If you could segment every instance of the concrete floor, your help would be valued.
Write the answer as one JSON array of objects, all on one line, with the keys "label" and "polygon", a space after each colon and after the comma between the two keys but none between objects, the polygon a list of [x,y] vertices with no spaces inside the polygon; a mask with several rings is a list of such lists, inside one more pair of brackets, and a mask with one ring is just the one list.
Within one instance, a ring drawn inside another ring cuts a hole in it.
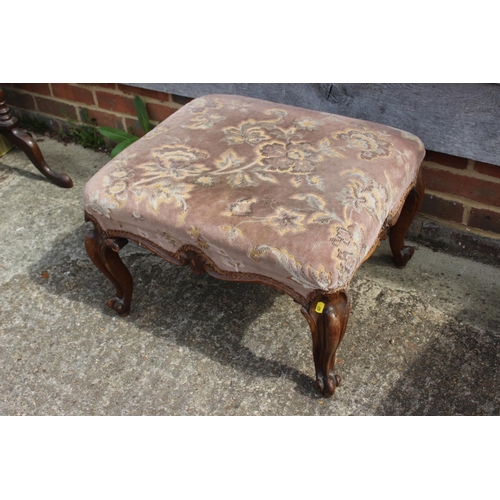
[{"label": "concrete floor", "polygon": [[135,279],[135,294],[130,316],[120,318],[104,305],[113,288],[88,259],[82,242],[89,225],[83,222],[82,193],[87,179],[110,159],[106,155],[41,137],[38,142],[51,169],[68,173],[75,183],[74,189],[61,189],[46,181],[19,149],[0,158],[0,302],[0,415],[500,415],[500,307],[500,268],[420,247],[405,271],[394,268],[386,241],[359,270],[351,286],[352,310],[345,338],[338,352],[338,372],[344,380],[331,400],[320,399],[313,387],[314,370],[309,329],[297,306],[289,297],[261,285],[227,283],[171,265],[131,243],[121,252]]}]

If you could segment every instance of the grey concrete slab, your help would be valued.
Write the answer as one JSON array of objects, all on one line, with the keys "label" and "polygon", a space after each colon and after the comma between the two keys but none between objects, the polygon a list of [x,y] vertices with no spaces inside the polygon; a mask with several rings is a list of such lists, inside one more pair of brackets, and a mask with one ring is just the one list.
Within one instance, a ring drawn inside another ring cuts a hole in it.
[{"label": "grey concrete slab", "polygon": [[500,351],[500,267],[419,247],[406,270],[393,268],[386,241],[358,272],[351,288],[353,307],[345,337],[338,354],[338,370],[344,380],[331,400],[320,399],[311,385],[314,373],[309,329],[297,306],[289,297],[261,285],[220,282],[206,275],[196,276],[189,269],[172,266],[132,243],[121,252],[136,281],[131,315],[120,318],[104,305],[113,288],[86,256],[83,240],[89,226],[83,222],[82,193],[87,179],[109,159],[106,155],[47,139],[39,144],[51,168],[71,174],[76,187],[67,191],[51,184],[40,175],[21,151],[15,150],[0,159],[0,410],[1,415],[500,415],[499,355]]}]

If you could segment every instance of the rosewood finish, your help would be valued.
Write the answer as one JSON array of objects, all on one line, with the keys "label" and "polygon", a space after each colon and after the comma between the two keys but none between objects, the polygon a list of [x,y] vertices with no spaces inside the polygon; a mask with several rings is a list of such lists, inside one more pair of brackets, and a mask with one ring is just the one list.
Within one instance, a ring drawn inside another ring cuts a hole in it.
[{"label": "rosewood finish", "polygon": [[[350,308],[350,301],[347,289],[325,294],[323,290],[315,290],[305,299],[288,286],[267,276],[249,273],[222,271],[200,248],[190,245],[184,245],[174,253],[169,252],[140,236],[118,230],[104,231],[93,216],[86,212],[85,220],[93,223],[94,228],[89,231],[85,241],[87,253],[94,264],[114,285],[116,293],[107,301],[107,305],[121,316],[126,316],[130,311],[133,289],[133,278],[119,256],[119,252],[129,241],[134,241],[164,259],[175,265],[189,265],[196,274],[206,272],[210,275],[221,280],[258,283],[270,286],[288,295],[301,306],[301,311],[308,323],[312,334],[312,346],[316,375],[315,385],[324,397],[331,397],[340,383],[340,376],[335,373],[335,356],[346,330]],[[382,239],[389,233],[390,245],[397,268],[403,268],[414,254],[414,248],[404,244],[405,235],[423,199],[424,186],[420,174],[409,190],[397,218],[385,222],[377,240],[365,260],[371,255]]]},{"label": "rosewood finish", "polygon": [[36,168],[48,179],[59,187],[68,188],[73,187],[73,180],[65,173],[61,173],[55,172],[49,168],[36,141],[25,131],[18,127],[18,119],[12,115],[9,108],[6,103],[3,91],[4,90],[0,89],[0,133],[6,137],[12,144],[18,147],[25,153]]}]

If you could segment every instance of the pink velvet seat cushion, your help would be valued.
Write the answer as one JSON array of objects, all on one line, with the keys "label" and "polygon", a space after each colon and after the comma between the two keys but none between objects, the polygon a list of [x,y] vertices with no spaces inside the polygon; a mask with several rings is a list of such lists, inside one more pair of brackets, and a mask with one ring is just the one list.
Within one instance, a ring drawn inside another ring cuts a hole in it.
[{"label": "pink velvet seat cushion", "polygon": [[400,130],[374,123],[250,98],[228,95],[209,95],[190,102],[103,167],[87,184],[84,195],[85,210],[106,230],[119,230],[147,240],[173,254],[185,244],[196,246],[211,259],[222,272],[254,273],[275,279],[305,297],[313,290],[333,291],[346,288],[357,269],[375,243],[384,223],[397,217],[410,187],[414,182],[425,153],[422,142],[415,136]]}]

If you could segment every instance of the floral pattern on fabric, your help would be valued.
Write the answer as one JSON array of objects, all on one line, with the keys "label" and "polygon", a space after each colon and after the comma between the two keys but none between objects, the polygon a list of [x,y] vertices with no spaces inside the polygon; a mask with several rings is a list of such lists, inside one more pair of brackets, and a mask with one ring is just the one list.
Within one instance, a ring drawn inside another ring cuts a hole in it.
[{"label": "floral pattern on fabric", "polygon": [[188,127],[191,129],[210,129],[217,123],[225,119],[226,117],[217,113],[223,106],[220,100],[216,98],[201,98],[194,101],[195,105],[190,108],[192,116],[190,120],[192,122]]},{"label": "floral pattern on fabric", "polygon": [[397,215],[403,197],[414,180],[425,152],[420,140],[407,132],[364,121],[242,97],[217,95],[194,99],[110,162],[88,182],[85,192],[85,207],[107,228],[119,228],[144,236],[163,248],[174,251],[184,244],[197,245],[222,269],[259,273],[287,283],[304,296],[311,290],[331,291],[347,287],[354,273],[370,250],[386,220]]},{"label": "floral pattern on fabric", "polygon": [[389,142],[380,138],[377,134],[361,130],[350,130],[344,133],[337,134],[335,138],[347,141],[348,147],[352,147],[361,150],[359,157],[365,160],[371,160],[378,157],[383,157],[390,156],[391,152],[392,144]]},{"label": "floral pattern on fabric", "polygon": [[334,281],[330,272],[321,264],[318,269],[314,269],[310,264],[306,265],[299,261],[295,256],[285,249],[276,248],[263,245],[255,247],[251,250],[250,255],[252,259],[258,262],[265,253],[269,252],[273,254],[280,263],[290,274],[289,278],[299,284],[308,289],[313,289],[328,290],[334,285]]}]

